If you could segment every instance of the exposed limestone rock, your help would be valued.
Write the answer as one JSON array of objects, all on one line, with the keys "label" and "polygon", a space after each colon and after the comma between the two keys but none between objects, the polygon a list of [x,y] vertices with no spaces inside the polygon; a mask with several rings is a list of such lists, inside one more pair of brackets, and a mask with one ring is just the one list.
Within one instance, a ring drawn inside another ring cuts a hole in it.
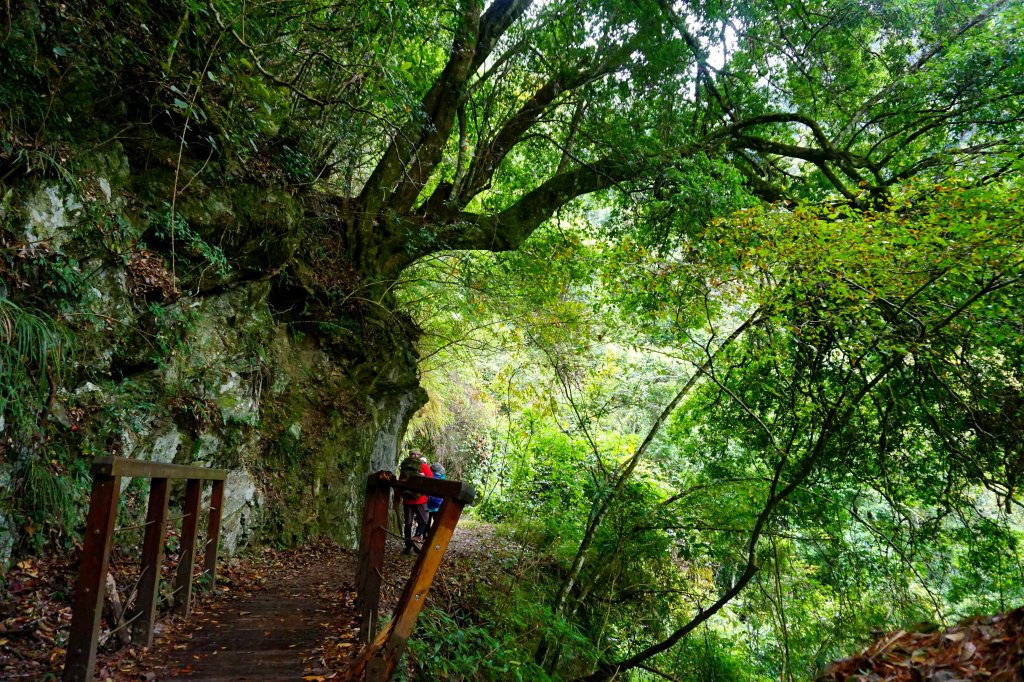
[{"label": "exposed limestone rock", "polygon": [[418,387],[399,395],[395,405],[379,404],[378,409],[380,414],[384,416],[384,421],[378,429],[371,456],[370,472],[385,470],[396,471],[398,462],[396,455],[405,432],[405,428],[410,418],[426,401],[425,393]]},{"label": "exposed limestone rock", "polygon": [[148,457],[142,457],[151,461],[163,463],[174,463],[177,457],[178,451],[182,443],[182,436],[175,427],[171,427],[168,432],[156,437],[152,441],[152,445],[148,453]]},{"label": "exposed limestone rock", "polygon": [[222,512],[221,553],[230,556],[243,546],[260,527],[263,499],[259,487],[247,470],[237,469],[230,472],[225,483],[224,508]]},{"label": "exposed limestone rock", "polygon": [[71,233],[66,229],[81,212],[83,205],[74,194],[63,193],[60,187],[55,185],[48,185],[40,188],[25,204],[24,208],[27,220],[23,230],[27,245],[31,250],[45,245],[59,251],[72,237]]}]

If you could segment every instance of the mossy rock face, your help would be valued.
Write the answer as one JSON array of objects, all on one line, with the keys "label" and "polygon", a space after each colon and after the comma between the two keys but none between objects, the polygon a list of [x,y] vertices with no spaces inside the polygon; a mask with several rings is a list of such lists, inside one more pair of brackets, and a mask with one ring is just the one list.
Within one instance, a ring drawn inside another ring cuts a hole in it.
[{"label": "mossy rock face", "polygon": [[209,243],[223,250],[234,268],[243,276],[255,274],[265,275],[274,273],[293,257],[301,239],[300,223],[301,208],[297,200],[283,189],[242,184],[232,188],[201,188],[185,196],[179,204],[180,214],[192,229]]},{"label": "mossy rock face", "polygon": [[[193,161],[185,160],[179,170],[167,164],[149,168],[133,177],[132,188],[146,217],[148,243],[169,253],[173,251],[177,261],[175,269],[183,289],[203,291],[228,286],[238,281],[272,277],[293,258],[301,243],[303,211],[300,200],[283,187],[234,180]],[[182,186],[182,178],[188,178],[186,185],[172,204],[175,187]],[[211,253],[224,260],[219,263],[210,263]],[[175,226],[171,230],[171,212]]]},{"label": "mossy rock face", "polygon": [[[80,154],[76,156],[76,166],[80,175],[91,176],[96,179],[97,185],[107,202],[114,201],[117,197],[117,191],[128,186],[131,180],[132,173],[129,161],[123,147],[120,142],[114,140],[98,148],[85,150]],[[109,188],[109,192],[103,189],[104,184]]]},{"label": "mossy rock face", "polygon": [[[395,467],[397,448],[410,414],[426,399],[417,382],[414,330],[371,290],[338,239],[334,218],[310,223],[305,208],[315,201],[302,158],[269,152],[250,165],[215,144],[194,115],[169,101],[169,73],[161,61],[141,70],[140,56],[165,57],[177,23],[142,5],[124,15],[134,39],[103,47],[98,60],[81,58],[63,38],[79,38],[80,23],[41,21],[40,8],[31,3],[12,14],[9,54],[18,56],[8,77],[12,125],[39,132],[29,148],[2,152],[4,165],[22,150],[31,161],[13,163],[0,193],[0,295],[74,338],[74,348],[62,355],[52,390],[26,398],[22,413],[46,422],[17,433],[9,415],[0,413],[0,489],[26,490],[16,471],[35,465],[45,484],[65,497],[22,496],[32,502],[21,508],[14,496],[0,497],[0,563],[9,549],[24,546],[28,527],[73,546],[78,525],[54,521],[61,504],[84,512],[90,485],[88,466],[93,456],[115,455],[229,468],[226,528],[228,549],[256,537],[296,543],[314,534],[327,534],[350,546],[355,544],[365,477],[371,470]],[[284,138],[285,106],[259,120],[262,135]],[[268,98],[280,96],[259,77],[252,77],[249,91]],[[209,103],[217,125],[231,127],[233,112]],[[355,290],[379,303],[362,308],[345,296]],[[31,139],[12,129],[9,146]],[[327,214],[345,215],[345,205]]]},{"label": "mossy rock face", "polygon": [[[370,471],[395,467],[397,448],[410,415],[426,398],[418,385],[412,326],[392,313],[350,306],[340,311],[322,303],[323,320],[313,323],[286,318],[284,308],[270,304],[284,277],[274,274],[293,257],[303,231],[301,204],[284,189],[254,185],[212,186],[198,178],[175,207],[202,240],[223,249],[231,274],[213,276],[202,254],[177,241],[174,251],[154,233],[154,217],[174,191],[174,172],[163,165],[129,169],[128,156],[117,145],[82,154],[75,183],[27,178],[4,199],[5,237],[26,242],[25,226],[34,209],[52,247],[30,251],[18,275],[18,302],[58,320],[75,339],[75,349],[61,375],[45,446],[62,468],[77,470],[75,503],[83,513],[88,493],[87,462],[93,457],[109,454],[231,469],[226,504],[227,552],[255,539],[294,544],[316,535],[327,535],[348,546],[356,546],[365,479]],[[131,260],[143,252],[176,286],[173,295],[154,298],[132,284]],[[19,523],[0,501],[0,547],[16,547],[19,532],[2,529]],[[59,268],[72,284],[52,294],[38,294]]]},{"label": "mossy rock face", "polygon": [[296,336],[283,330],[275,337],[272,351],[278,371],[265,404],[273,406],[265,415],[277,437],[267,441],[263,462],[267,479],[273,482],[271,531],[285,543],[324,533],[351,547],[357,544],[363,492],[367,475],[372,471],[395,468],[397,449],[409,417],[426,399],[416,380],[416,364],[411,348],[371,362],[379,371],[388,374],[387,391],[373,391],[373,382],[364,383],[362,379],[370,362],[351,364],[351,356],[320,337],[309,335]]},{"label": "mossy rock face", "polygon": [[243,185],[235,188],[232,195],[236,212],[244,217],[240,230],[242,239],[238,240],[238,258],[242,267],[254,267],[264,271],[268,268],[276,270],[291,258],[298,244],[301,210],[299,203],[283,189]]}]

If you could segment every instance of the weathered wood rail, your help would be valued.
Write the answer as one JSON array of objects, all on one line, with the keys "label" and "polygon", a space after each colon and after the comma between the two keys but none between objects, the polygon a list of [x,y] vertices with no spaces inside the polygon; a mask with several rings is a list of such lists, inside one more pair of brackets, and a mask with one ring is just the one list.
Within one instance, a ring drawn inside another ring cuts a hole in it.
[{"label": "weathered wood rail", "polygon": [[[433,580],[464,507],[475,500],[475,490],[471,485],[460,482],[414,476],[404,480],[397,480],[392,472],[382,471],[370,475],[367,486],[367,494],[361,533],[357,582],[357,607],[361,615],[360,641],[366,646],[346,677],[351,680],[365,679],[369,682],[383,682],[390,679],[406,646]],[[436,521],[431,527],[398,602],[394,615],[388,626],[378,633],[380,591],[391,490],[396,491],[396,503],[400,491],[406,490],[443,498]]]},{"label": "weathered wood rail", "polygon": [[174,586],[174,611],[186,615],[190,613],[194,563],[196,554],[203,481],[212,481],[212,485],[204,560],[205,575],[210,586],[215,585],[217,558],[226,470],[158,463],[117,457],[96,458],[92,466],[93,483],[73,604],[72,620],[63,675],[64,682],[84,682],[93,680],[105,587],[122,477],[151,478],[142,552],[140,580],[135,604],[126,615],[126,623],[130,623],[133,643],[148,647],[152,642],[158,601],[171,480],[182,479],[186,483],[179,556]]}]

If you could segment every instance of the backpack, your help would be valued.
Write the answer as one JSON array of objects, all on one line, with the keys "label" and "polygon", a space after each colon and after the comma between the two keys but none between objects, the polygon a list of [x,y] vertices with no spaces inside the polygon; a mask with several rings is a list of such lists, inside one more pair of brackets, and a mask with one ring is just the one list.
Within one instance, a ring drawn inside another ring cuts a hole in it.
[{"label": "backpack", "polygon": [[[417,475],[421,475],[421,462],[416,458],[411,456],[404,459],[401,463],[399,469],[399,480],[405,480]],[[422,496],[418,492],[402,490],[402,500],[412,500]]]},{"label": "backpack", "polygon": [[[443,501],[443,498],[438,496],[428,496],[428,511],[433,512],[439,511],[441,505]],[[443,480],[447,479],[443,473],[435,473],[434,478]]]}]

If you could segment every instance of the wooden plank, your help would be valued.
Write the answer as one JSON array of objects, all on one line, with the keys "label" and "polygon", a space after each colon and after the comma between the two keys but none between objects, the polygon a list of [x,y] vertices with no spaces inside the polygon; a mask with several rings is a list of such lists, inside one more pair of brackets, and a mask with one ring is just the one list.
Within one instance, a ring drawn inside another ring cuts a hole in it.
[{"label": "wooden plank", "polygon": [[388,682],[389,676],[387,669],[387,665],[382,652],[379,648],[370,658],[366,665],[366,673],[365,678],[366,682]]},{"label": "wooden plank", "polygon": [[136,602],[127,617],[132,623],[132,639],[135,644],[141,646],[151,646],[159,596],[160,572],[163,556],[166,526],[168,514],[169,480],[165,478],[153,478],[151,482],[142,552],[141,574]]},{"label": "wooden plank", "polygon": [[118,457],[103,457],[94,459],[92,466],[93,475],[154,478],[188,479],[207,480],[224,480],[228,472],[223,469],[211,469],[203,467],[170,464]]},{"label": "wooden plank", "polygon": [[209,514],[207,524],[207,537],[204,555],[204,571],[209,589],[214,591],[216,584],[216,570],[225,486],[225,481],[216,479],[212,484]]},{"label": "wooden plank", "polygon": [[388,518],[391,480],[372,474],[368,480],[366,500],[360,537],[359,560],[357,578],[357,609],[360,615],[359,642],[368,643],[376,634],[379,616],[380,587],[382,576]]},{"label": "wooden plank", "polygon": [[[394,480],[392,486],[398,490],[407,490],[437,497],[448,498],[460,501],[464,504],[472,505],[475,499],[475,489],[472,485],[460,481],[430,478],[417,475],[401,480]],[[377,472],[381,474],[390,472]]]},{"label": "wooden plank", "polygon": [[367,682],[386,682],[393,674],[414,628],[416,619],[421,611],[433,580],[458,521],[465,503],[457,499],[445,499],[439,511],[438,522],[431,530],[400,598],[393,618],[387,627],[377,637],[360,662],[366,664]]},{"label": "wooden plank", "polygon": [[108,570],[111,541],[115,525],[120,483],[120,477],[99,475],[94,477],[82,548],[78,578],[76,584],[71,627],[68,642],[68,648],[63,675],[64,682],[92,681],[104,598],[105,581]]},{"label": "wooden plank", "polygon": [[174,589],[174,611],[184,616],[189,616],[191,605],[191,591],[195,559],[201,497],[201,489],[202,481],[197,479],[188,479],[186,486],[186,496],[183,511],[184,515],[181,530],[179,558]]}]

